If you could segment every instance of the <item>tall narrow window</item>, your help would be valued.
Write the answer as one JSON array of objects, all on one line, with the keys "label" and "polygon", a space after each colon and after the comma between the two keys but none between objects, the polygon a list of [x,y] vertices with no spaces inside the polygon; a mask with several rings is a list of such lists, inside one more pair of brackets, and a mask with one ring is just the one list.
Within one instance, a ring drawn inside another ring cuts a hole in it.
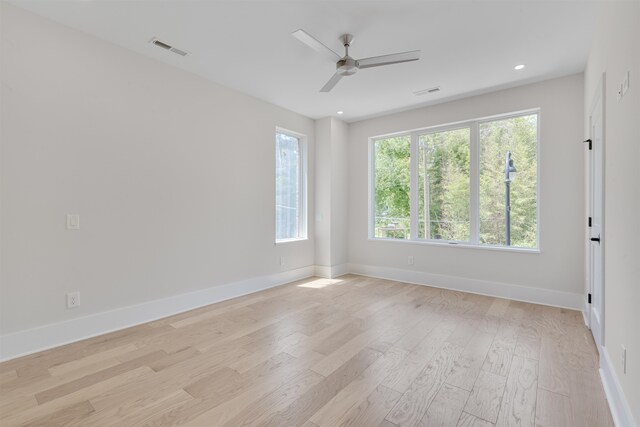
[{"label": "tall narrow window", "polygon": [[276,241],[285,241],[306,238],[306,186],[304,157],[304,145],[301,137],[288,133],[276,131],[276,198],[275,202],[276,230]]},{"label": "tall narrow window", "polygon": [[503,245],[530,248],[537,248],[537,114],[528,115],[484,122],[479,124],[480,156],[480,244],[495,245]]},{"label": "tall narrow window", "polygon": [[405,136],[383,139],[375,141],[374,150],[375,209],[374,220],[375,237],[385,238],[406,239],[410,238],[410,141],[410,137]]},{"label": "tall narrow window", "polygon": [[464,128],[420,135],[418,141],[419,157],[418,161],[419,179],[418,236],[422,239],[468,242],[470,238],[470,213],[469,209],[470,195],[470,128]]}]

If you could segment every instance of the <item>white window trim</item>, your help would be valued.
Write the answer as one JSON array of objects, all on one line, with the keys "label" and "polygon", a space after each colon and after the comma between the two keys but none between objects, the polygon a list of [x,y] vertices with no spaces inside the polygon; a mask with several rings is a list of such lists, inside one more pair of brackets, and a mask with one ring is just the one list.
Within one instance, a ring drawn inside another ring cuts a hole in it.
[{"label": "white window trim", "polygon": [[[540,108],[533,108],[509,113],[482,117],[451,123],[374,136],[369,138],[368,147],[368,174],[369,178],[368,187],[368,240],[379,242],[390,242],[437,246],[456,247],[514,252],[533,253],[541,253],[540,232],[541,225],[540,220],[540,165],[541,161],[540,148],[541,113]],[[536,248],[529,248],[513,246],[480,244],[479,240],[480,220],[479,180],[480,152],[479,129],[480,124],[500,120],[537,114],[536,145],[537,174],[536,187]],[[418,136],[465,128],[470,128],[470,232],[469,241],[453,241],[437,239],[423,239],[417,237],[418,225],[418,149]],[[409,136],[411,141],[410,156],[410,236],[417,236],[409,239],[395,239],[375,237],[375,142],[393,137]]]},{"label": "white window trim", "polygon": [[[300,204],[298,207],[300,210],[300,220],[298,226],[298,233],[299,237],[284,239],[275,239],[276,245],[309,240],[308,233],[308,151],[307,136],[303,134],[280,127],[276,127],[275,133],[283,134],[292,137],[297,138],[299,142],[300,182]],[[276,231],[274,227],[274,236]],[[274,225],[275,228],[275,220]]]}]

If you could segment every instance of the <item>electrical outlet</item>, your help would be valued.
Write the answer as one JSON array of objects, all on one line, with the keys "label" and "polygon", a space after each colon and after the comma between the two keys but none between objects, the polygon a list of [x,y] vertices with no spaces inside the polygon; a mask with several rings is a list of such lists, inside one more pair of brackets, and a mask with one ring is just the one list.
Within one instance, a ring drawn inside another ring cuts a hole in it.
[{"label": "electrical outlet", "polygon": [[627,359],[626,354],[626,349],[624,345],[621,345],[622,352],[621,353],[621,358],[623,373],[626,374],[626,363]]},{"label": "electrical outlet", "polygon": [[79,307],[80,305],[80,293],[78,292],[69,292],[71,293],[67,293],[67,309]]},{"label": "electrical outlet", "polygon": [[280,258],[280,266],[284,266],[285,264],[285,258],[286,257],[282,256]]},{"label": "electrical outlet", "polygon": [[414,257],[412,256],[408,256],[407,264],[410,265],[414,265]]}]

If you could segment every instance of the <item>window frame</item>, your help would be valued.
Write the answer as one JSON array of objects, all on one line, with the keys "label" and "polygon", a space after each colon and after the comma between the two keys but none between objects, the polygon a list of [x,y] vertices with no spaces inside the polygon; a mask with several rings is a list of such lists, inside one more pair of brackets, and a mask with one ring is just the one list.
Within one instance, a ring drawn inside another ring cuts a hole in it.
[{"label": "window frame", "polygon": [[298,231],[298,237],[293,238],[281,239],[277,238],[276,206],[275,169],[275,157],[274,160],[274,239],[276,245],[285,243],[303,241],[308,240],[308,159],[307,136],[303,134],[280,127],[276,127],[274,135],[274,152],[277,147],[277,135],[282,134],[297,139],[299,146],[298,154],[299,170],[298,182],[299,188],[298,208],[299,212]]},{"label": "window frame", "polygon": [[[540,230],[541,226],[540,219],[540,149],[541,111],[539,107],[507,113],[483,117],[397,132],[370,137],[368,143],[368,240],[375,241],[417,244],[421,245],[452,246],[476,249],[483,249],[514,252],[541,253]],[[501,245],[480,244],[480,231],[480,138],[479,131],[480,125],[484,123],[531,115],[536,115],[536,241],[536,248],[530,248]],[[457,241],[441,239],[427,239],[418,237],[419,179],[419,136],[466,128],[470,130],[470,192],[469,211],[470,228],[469,241]],[[375,142],[389,138],[409,136],[411,141],[410,158],[410,239],[399,239],[375,237]]]}]

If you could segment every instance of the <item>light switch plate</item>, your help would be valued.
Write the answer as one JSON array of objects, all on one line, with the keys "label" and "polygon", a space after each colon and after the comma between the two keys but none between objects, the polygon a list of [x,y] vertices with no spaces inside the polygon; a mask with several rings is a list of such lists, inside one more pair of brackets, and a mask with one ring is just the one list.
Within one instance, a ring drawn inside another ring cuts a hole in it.
[{"label": "light switch plate", "polygon": [[80,229],[80,218],[79,214],[67,214],[66,223],[66,228],[69,230],[75,230]]}]

